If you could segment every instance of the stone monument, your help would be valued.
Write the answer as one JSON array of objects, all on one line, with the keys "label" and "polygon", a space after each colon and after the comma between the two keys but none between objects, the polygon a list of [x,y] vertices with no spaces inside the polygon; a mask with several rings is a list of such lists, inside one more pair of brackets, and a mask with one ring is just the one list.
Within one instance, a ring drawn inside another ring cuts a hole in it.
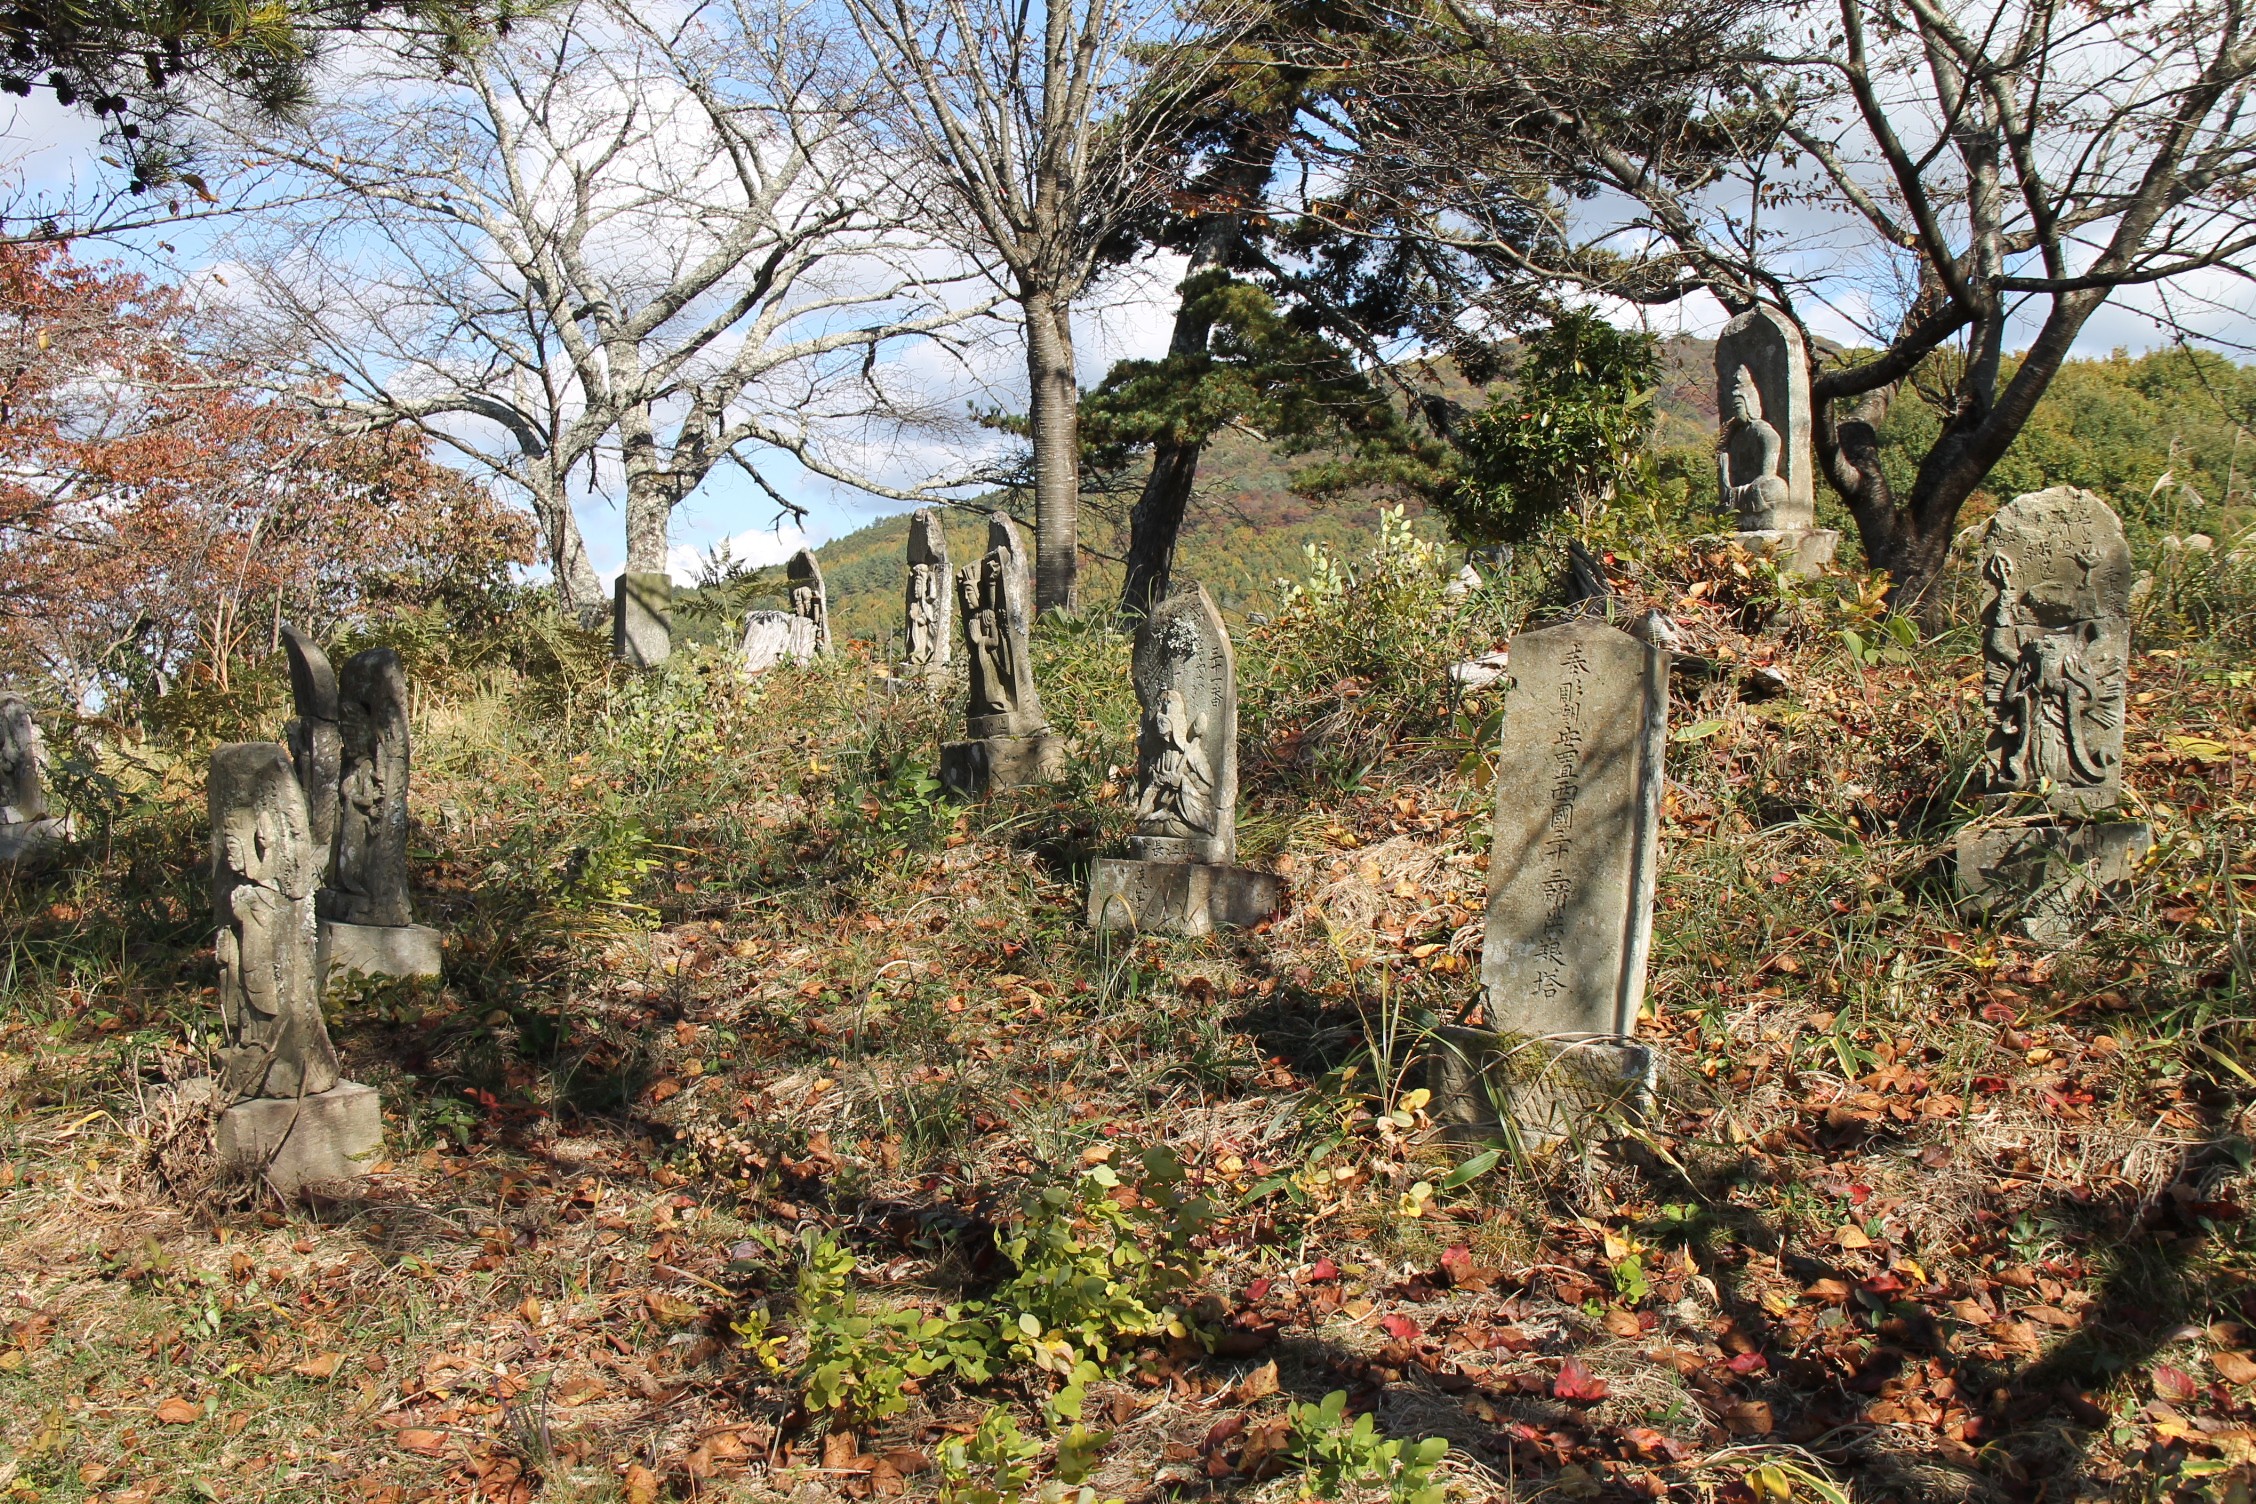
[{"label": "stone monument", "polygon": [[814,658],[814,628],[810,620],[787,611],[757,610],[747,613],[740,648],[739,666],[745,673],[758,674],[784,662],[805,663]]},{"label": "stone monument", "polygon": [[285,1197],[310,1182],[364,1175],[381,1142],[381,1118],[376,1091],[342,1079],[321,1013],[315,892],[319,863],[304,795],[287,750],[276,743],[241,743],[219,746],[212,756],[208,793],[212,838],[212,886],[224,1043],[219,1051],[217,1147],[223,1162],[257,1171]]},{"label": "stone monument", "polygon": [[820,568],[812,551],[803,548],[794,554],[787,565],[787,579],[789,588],[790,614],[809,624],[808,634],[812,642],[811,656],[826,654],[831,650],[831,640],[827,617],[827,596]]},{"label": "stone monument", "polygon": [[1034,680],[1029,637],[1030,575],[1015,526],[1004,513],[990,513],[987,550],[980,560],[963,568],[956,579],[969,681],[967,739],[942,745],[939,773],[944,786],[969,798],[994,787],[1013,787],[1052,781],[1063,773],[1065,740],[1050,733]]},{"label": "stone monument", "polygon": [[1840,534],[1816,528],[1808,359],[1799,330],[1779,310],[1760,305],[1732,320],[1717,339],[1714,356],[1720,419],[1716,458],[1721,500],[1737,514],[1738,541],[1751,551],[1775,558],[1782,568],[1805,573],[1832,559]]},{"label": "stone monument", "polygon": [[663,572],[622,572],[616,581],[613,621],[613,652],[615,659],[637,668],[655,668],[670,656],[672,580]]},{"label": "stone monument", "polygon": [[2128,610],[2134,570],[2119,518],[2097,495],[2062,486],[2015,498],[1993,517],[1983,547],[1985,696],[1991,720],[1978,792],[1993,819],[1962,827],[1956,847],[1960,885],[1982,907],[2017,901],[2022,929],[2033,938],[2055,943],[2074,938],[2096,898],[2125,884],[2152,839],[2146,824],[2104,819],[2120,801],[2130,646]]},{"label": "stone monument", "polygon": [[325,976],[335,969],[390,976],[439,976],[441,943],[437,931],[412,923],[407,866],[410,745],[405,677],[397,653],[386,647],[361,652],[348,661],[339,679],[340,779],[335,835],[327,882],[320,895],[321,943]]},{"label": "stone monument", "polygon": [[0,801],[0,861],[17,862],[63,833],[64,822],[50,815],[44,789],[44,776],[47,764],[44,740],[28,701],[17,694],[0,694]]},{"label": "stone monument", "polygon": [[339,683],[324,650],[292,624],[281,627],[296,715],[285,727],[285,739],[307,807],[319,877],[326,880],[335,842],[342,770]]},{"label": "stone monument", "polygon": [[1088,919],[1095,929],[1125,928],[1201,935],[1218,926],[1253,924],[1275,913],[1281,888],[1276,876],[1235,866],[1235,809],[1237,793],[1235,656],[1224,622],[1201,584],[1177,576],[1164,599],[1139,622],[1133,657],[1133,680],[1143,712],[1138,749],[1138,787],[1128,859],[1099,859],[1092,873]]},{"label": "stone monument", "polygon": [[1482,970],[1488,1030],[1449,1029],[1431,1065],[1437,1119],[1456,1129],[1538,1142],[1575,1134],[1582,1119],[1606,1102],[1635,1101],[1651,1071],[1649,1051],[1633,1042],[1644,990],[1656,873],[1668,697],[1669,655],[1609,625],[1580,619],[1521,634],[1510,643],[1510,681],[1504,704]]},{"label": "stone monument", "polygon": [[928,508],[913,513],[908,538],[903,662],[899,670],[903,677],[937,678],[945,675],[951,660],[953,614],[948,600],[951,577],[946,538],[939,514]]}]

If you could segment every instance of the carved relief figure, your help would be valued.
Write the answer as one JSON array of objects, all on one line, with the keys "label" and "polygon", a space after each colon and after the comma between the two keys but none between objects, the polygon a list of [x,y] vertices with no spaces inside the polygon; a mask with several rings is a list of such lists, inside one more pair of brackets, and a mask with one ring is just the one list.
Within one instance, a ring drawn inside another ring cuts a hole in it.
[{"label": "carved relief figure", "polygon": [[932,564],[917,563],[910,566],[908,579],[905,644],[907,660],[913,664],[928,664],[937,661],[936,654],[941,645],[940,631],[944,607],[940,570]]},{"label": "carved relief figure", "polygon": [[214,752],[211,780],[215,941],[225,1042],[219,1053],[223,1083],[234,1097],[290,1097],[327,1091],[338,1082],[338,1067],[321,1015],[316,981],[313,900],[316,866],[304,800],[283,747],[269,743],[225,745]]},{"label": "carved relief figure", "polygon": [[1737,510],[1743,531],[1775,527],[1780,511],[1789,500],[1789,487],[1781,472],[1784,450],[1780,434],[1764,417],[1761,395],[1752,371],[1742,364],[1735,374],[1716,459],[1723,494]]},{"label": "carved relief figure", "polygon": [[1019,709],[1014,691],[1017,683],[1017,643],[1010,629],[1009,570],[1001,554],[992,551],[974,565],[967,566],[959,575],[958,586],[970,672],[969,713],[974,717],[1007,715]]},{"label": "carved relief figure", "polygon": [[411,923],[406,856],[410,747],[404,676],[396,652],[373,648],[350,659],[340,680],[341,771],[334,854],[323,904],[324,917],[349,924],[395,926]]},{"label": "carved relief figure", "polygon": [[808,624],[803,636],[811,645],[806,656],[827,653],[830,647],[830,636],[827,621],[827,594],[819,566],[810,550],[802,549],[793,555],[787,566],[789,589],[790,614]]},{"label": "carved relief figure", "polygon": [[1138,835],[1183,837],[1215,835],[1214,777],[1210,768],[1211,750],[1205,745],[1181,690],[1169,687],[1147,717],[1147,732],[1160,748],[1146,770],[1146,781],[1134,812]]}]

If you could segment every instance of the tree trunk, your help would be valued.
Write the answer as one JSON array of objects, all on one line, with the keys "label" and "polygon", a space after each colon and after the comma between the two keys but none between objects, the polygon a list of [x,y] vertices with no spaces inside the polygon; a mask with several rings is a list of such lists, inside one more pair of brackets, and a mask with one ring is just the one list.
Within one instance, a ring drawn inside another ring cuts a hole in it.
[{"label": "tree trunk", "polygon": [[1022,295],[1030,387],[1029,426],[1033,455],[1036,520],[1035,607],[1037,614],[1074,611],[1077,601],[1079,470],[1078,437],[1078,396],[1070,322],[1070,304],[1045,291]]},{"label": "tree trunk", "polygon": [[663,465],[648,404],[632,404],[622,412],[619,427],[626,488],[625,530],[626,554],[625,570],[630,573],[651,574],[667,572],[670,515],[676,499],[671,475]]},{"label": "tree trunk", "polygon": [[1152,469],[1131,512],[1131,529],[1120,609],[1123,618],[1139,617],[1167,593],[1176,546],[1204,446],[1198,442],[1160,443],[1154,447]]},{"label": "tree trunk", "polygon": [[535,517],[546,546],[560,609],[577,620],[581,627],[592,630],[601,623],[609,604],[589,558],[569,500],[568,487],[560,482],[553,496],[534,498]]}]

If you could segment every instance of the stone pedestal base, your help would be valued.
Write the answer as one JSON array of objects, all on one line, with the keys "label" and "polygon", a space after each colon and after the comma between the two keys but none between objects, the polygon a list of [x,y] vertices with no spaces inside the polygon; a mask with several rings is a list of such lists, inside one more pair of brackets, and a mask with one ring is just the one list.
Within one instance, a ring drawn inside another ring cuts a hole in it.
[{"label": "stone pedestal base", "polygon": [[2104,902],[2122,895],[2152,842],[2151,828],[2143,822],[2115,821],[2068,826],[2052,824],[1994,827],[1970,826],[1960,831],[1955,852],[1959,894],[1982,912],[2007,911],[2010,923],[2029,939],[2048,945],[2068,944],[2087,929],[2094,911]]},{"label": "stone pedestal base", "polygon": [[1027,786],[1053,782],[1063,776],[1066,760],[1066,738],[1052,734],[1044,733],[1026,736],[992,737],[942,744],[938,775],[944,787],[960,797],[974,798],[992,789]]},{"label": "stone pedestal base", "polygon": [[403,977],[437,977],[442,975],[441,938],[437,930],[423,925],[385,926],[359,925],[322,919],[317,930],[316,973],[326,979],[338,972],[357,972],[372,976]]},{"label": "stone pedestal base", "polygon": [[1274,874],[1233,866],[1102,858],[1093,865],[1087,916],[1092,927],[1203,936],[1220,927],[1249,926],[1272,916],[1279,906],[1283,882]]},{"label": "stone pedestal base", "polygon": [[1635,1118],[1649,1095],[1653,1062],[1648,1048],[1609,1039],[1582,1041],[1543,1040],[1454,1026],[1437,1030],[1425,1064],[1425,1083],[1433,1098],[1426,1109],[1451,1143],[1490,1143],[1537,1150],[1563,1141],[1581,1143],[1608,1136],[1614,1131],[1606,1119]]},{"label": "stone pedestal base", "polygon": [[613,626],[613,650],[615,659],[637,668],[655,668],[670,655],[670,612],[673,582],[666,573],[622,573],[616,581]]},{"label": "stone pedestal base", "polygon": [[372,1087],[342,1080],[329,1091],[299,1099],[248,1099],[221,1111],[216,1121],[216,1146],[221,1162],[257,1173],[282,1196],[293,1197],[310,1183],[353,1179],[368,1174],[383,1146],[379,1093]]}]

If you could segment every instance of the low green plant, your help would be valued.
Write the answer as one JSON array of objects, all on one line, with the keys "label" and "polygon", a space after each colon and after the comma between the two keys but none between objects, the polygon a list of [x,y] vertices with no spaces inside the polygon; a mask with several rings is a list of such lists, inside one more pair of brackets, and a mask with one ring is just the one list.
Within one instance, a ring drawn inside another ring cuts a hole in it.
[{"label": "low green plant", "polygon": [[1447,1440],[1436,1436],[1412,1442],[1379,1436],[1373,1416],[1369,1412],[1347,1419],[1345,1391],[1333,1391],[1318,1403],[1290,1405],[1287,1454],[1304,1469],[1304,1495],[1333,1500],[1349,1489],[1384,1489],[1392,1504],[1442,1504],[1446,1489],[1432,1481],[1432,1473],[1450,1449]]},{"label": "low green plant", "polygon": [[883,1418],[907,1407],[906,1381],[950,1373],[966,1382],[980,1383],[992,1378],[996,1340],[991,1326],[955,1306],[935,1316],[914,1308],[866,1308],[852,1284],[855,1257],[833,1237],[810,1235],[797,1285],[798,1314],[806,1332],[808,1351],[797,1377],[807,1404],[857,1422]]}]

